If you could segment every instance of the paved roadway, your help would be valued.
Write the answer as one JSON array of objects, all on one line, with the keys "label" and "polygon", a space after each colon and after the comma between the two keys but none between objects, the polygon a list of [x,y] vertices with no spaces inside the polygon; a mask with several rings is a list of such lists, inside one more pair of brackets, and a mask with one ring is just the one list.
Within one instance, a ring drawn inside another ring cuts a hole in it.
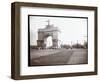
[{"label": "paved roadway", "polygon": [[45,66],[50,65],[69,65],[80,64],[84,64],[89,63],[87,62],[88,60],[87,50],[85,49],[61,49],[51,50],[53,49],[49,50],[33,50],[31,49],[30,61],[30,65],[33,66],[42,66],[47,65]]}]

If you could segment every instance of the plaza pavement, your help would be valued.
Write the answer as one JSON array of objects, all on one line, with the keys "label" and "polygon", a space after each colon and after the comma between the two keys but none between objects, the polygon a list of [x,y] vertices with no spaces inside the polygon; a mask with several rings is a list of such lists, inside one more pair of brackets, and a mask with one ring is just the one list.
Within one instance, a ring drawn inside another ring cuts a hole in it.
[{"label": "plaza pavement", "polygon": [[84,64],[88,63],[88,58],[87,49],[65,49],[59,48],[61,49],[50,49],[38,50],[30,49],[30,65],[33,66],[43,66],[47,65],[45,66],[54,65],[72,65],[76,64],[74,65],[79,64]]}]

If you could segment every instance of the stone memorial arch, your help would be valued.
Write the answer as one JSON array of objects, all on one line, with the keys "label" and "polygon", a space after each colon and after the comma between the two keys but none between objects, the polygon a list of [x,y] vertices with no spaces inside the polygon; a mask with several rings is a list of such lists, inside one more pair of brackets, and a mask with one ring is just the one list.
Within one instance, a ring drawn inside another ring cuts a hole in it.
[{"label": "stone memorial arch", "polygon": [[50,26],[50,21],[49,20],[47,21],[48,23],[44,29],[38,29],[38,35],[37,46],[44,49],[45,47],[46,49],[46,45],[47,39],[50,35],[52,38],[52,48],[58,48],[58,28],[56,26],[55,28],[53,24],[51,25]]}]

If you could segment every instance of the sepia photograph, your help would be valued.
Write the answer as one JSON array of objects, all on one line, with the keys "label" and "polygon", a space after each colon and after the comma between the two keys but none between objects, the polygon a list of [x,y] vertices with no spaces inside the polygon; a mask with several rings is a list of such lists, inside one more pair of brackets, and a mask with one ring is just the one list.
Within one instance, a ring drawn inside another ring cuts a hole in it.
[{"label": "sepia photograph", "polygon": [[87,17],[83,17],[61,16],[54,16],[32,15],[28,15],[28,24],[29,34],[28,38],[29,42],[28,42],[29,47],[28,64],[30,66],[40,66],[63,65],[71,65],[84,64],[88,64],[88,42],[87,38],[88,30],[87,32],[88,27],[87,27],[88,22],[88,18]]},{"label": "sepia photograph", "polygon": [[97,75],[98,55],[97,57],[98,44],[97,31],[98,33],[97,17],[98,19],[97,12],[97,7],[91,6],[70,5],[56,4],[37,3],[19,2],[15,2],[11,4],[11,32],[11,78],[17,80],[28,79],[47,78],[62,77],[92,75]]}]

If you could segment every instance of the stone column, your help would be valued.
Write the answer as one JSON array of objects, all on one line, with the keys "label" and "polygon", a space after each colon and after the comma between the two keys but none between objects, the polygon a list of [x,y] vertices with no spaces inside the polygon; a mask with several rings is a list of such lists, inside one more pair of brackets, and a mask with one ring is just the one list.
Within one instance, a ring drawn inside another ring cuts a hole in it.
[{"label": "stone column", "polygon": [[44,37],[44,32],[42,31],[38,31],[38,35],[37,46],[41,48],[45,48]]},{"label": "stone column", "polygon": [[44,40],[37,40],[37,46],[43,48],[44,46]]},{"label": "stone column", "polygon": [[53,48],[58,48],[58,39],[54,39],[52,40],[53,44]]},{"label": "stone column", "polygon": [[58,32],[56,31],[54,31],[52,36],[53,48],[58,48]]}]

